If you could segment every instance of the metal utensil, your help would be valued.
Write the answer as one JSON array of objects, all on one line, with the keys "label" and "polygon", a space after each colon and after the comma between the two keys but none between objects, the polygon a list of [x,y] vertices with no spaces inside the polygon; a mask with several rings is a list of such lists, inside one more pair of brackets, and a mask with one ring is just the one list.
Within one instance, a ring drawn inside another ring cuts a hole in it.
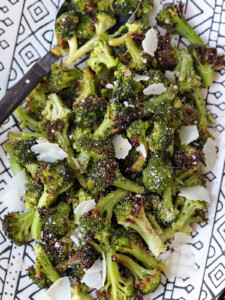
[{"label": "metal utensil", "polygon": [[[5,121],[30,93],[37,85],[37,84],[41,82],[44,77],[50,72],[52,64],[58,61],[62,56],[59,50],[57,52],[57,48],[53,48],[42,58],[18,81],[8,92],[2,99],[0,102],[0,125]],[[141,4],[142,0],[140,0],[137,7],[130,17],[129,16],[117,21],[120,26],[129,21],[133,21],[139,8]],[[69,0],[65,0],[64,2],[57,12],[55,20],[64,12],[69,10],[72,8]]]}]

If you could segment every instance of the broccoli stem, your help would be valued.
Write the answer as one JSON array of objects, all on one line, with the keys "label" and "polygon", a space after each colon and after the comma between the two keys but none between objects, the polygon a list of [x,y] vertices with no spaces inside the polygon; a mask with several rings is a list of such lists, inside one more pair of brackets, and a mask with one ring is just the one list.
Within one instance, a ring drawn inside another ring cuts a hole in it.
[{"label": "broccoli stem", "polygon": [[36,258],[36,262],[37,268],[43,269],[44,272],[50,281],[54,283],[55,282],[60,278],[59,274],[58,273],[54,268],[50,260],[46,254],[43,248],[40,244],[35,244],[34,247],[34,251]]},{"label": "broccoli stem", "polygon": [[111,219],[112,218],[113,210],[116,204],[124,198],[129,192],[125,190],[121,189],[117,189],[117,190],[110,193],[104,197],[100,199],[98,203],[97,208],[101,215],[104,215],[105,211],[107,219]]},{"label": "broccoli stem", "polygon": [[110,39],[108,43],[110,44],[108,45],[115,47],[123,45],[125,43],[128,36],[128,34],[125,34],[125,35],[118,38],[116,38],[111,40]]},{"label": "broccoli stem", "polygon": [[26,139],[29,138],[37,138],[35,139],[42,138],[46,138],[48,141],[49,137],[46,135],[48,134],[43,133],[31,132],[27,132],[23,131],[22,133],[21,131],[21,137]]},{"label": "broccoli stem", "polygon": [[10,158],[9,162],[10,168],[13,173],[14,177],[15,176],[24,169],[23,168],[20,164],[18,164],[13,154],[12,149],[12,144],[10,143],[4,143],[3,148],[4,146],[5,151],[9,154]]},{"label": "broccoli stem", "polygon": [[155,257],[151,256],[147,250],[143,247],[137,246],[132,248],[128,247],[124,247],[124,249],[119,251],[120,252],[126,253],[131,255],[148,267],[152,269],[158,268],[163,271],[164,269],[165,271],[165,265],[162,263],[157,261]]},{"label": "broccoli stem", "polygon": [[125,178],[118,172],[117,173],[116,179],[117,178],[113,183],[113,185],[120,188],[131,192],[143,194],[145,192],[145,188]]},{"label": "broccoli stem", "polygon": [[193,95],[194,93],[195,103],[197,108],[198,114],[198,125],[204,129],[208,128],[207,127],[207,116],[205,102],[202,93],[201,89],[200,87],[195,89]]},{"label": "broccoli stem", "polygon": [[114,124],[112,120],[108,118],[105,118],[101,124],[96,130],[94,133],[94,137],[99,137],[106,138],[112,134],[112,130],[111,130],[114,126]]},{"label": "broccoli stem", "polygon": [[69,56],[73,54],[73,53],[77,51],[78,47],[78,44],[76,35],[75,35],[70,39],[68,40],[69,50]]},{"label": "broccoli stem", "polygon": [[174,207],[172,200],[172,189],[171,185],[168,185],[165,189],[162,201],[162,205],[161,205],[158,213],[159,215],[160,220],[165,223],[171,223],[176,219],[178,212]]},{"label": "broccoli stem", "polygon": [[146,216],[146,215],[141,214],[141,218],[135,218],[135,222],[134,223],[130,223],[129,227],[133,229],[139,233],[148,246],[150,251],[154,254],[153,255],[157,257],[160,253],[165,252],[165,249],[159,237],[155,232],[148,220]]},{"label": "broccoli stem", "polygon": [[204,43],[200,37],[197,33],[189,24],[183,17],[181,18],[177,15],[175,15],[174,17],[173,15],[174,23],[176,23],[174,30],[179,34],[187,39],[191,44],[204,45]]},{"label": "broccoli stem", "polygon": [[126,39],[125,42],[125,43],[134,63],[138,63],[142,62],[143,63],[141,59],[141,55],[143,52],[142,50],[138,48],[131,36],[128,34]]},{"label": "broccoli stem", "polygon": [[35,131],[41,132],[41,127],[42,123],[36,120],[30,116],[26,109],[20,106],[14,111],[15,117],[22,121],[22,126],[24,126],[24,125],[29,127]]},{"label": "broccoli stem", "polygon": [[98,36],[95,36],[76,51],[67,57],[67,58],[63,63],[62,65],[65,67],[67,67],[71,65],[73,63],[77,61],[77,59],[78,59],[83,56],[87,53],[89,52],[97,45],[99,38]]}]

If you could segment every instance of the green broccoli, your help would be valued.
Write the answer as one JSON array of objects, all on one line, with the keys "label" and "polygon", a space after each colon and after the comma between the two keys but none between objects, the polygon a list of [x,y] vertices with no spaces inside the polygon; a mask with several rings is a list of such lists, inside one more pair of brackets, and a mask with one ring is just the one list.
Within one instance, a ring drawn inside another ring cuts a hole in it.
[{"label": "green broccoli", "polygon": [[49,91],[49,92],[53,93],[57,93],[61,90],[71,86],[72,85],[76,84],[76,80],[82,76],[82,72],[76,68],[72,69],[66,68],[60,66],[56,63],[52,65],[51,71],[47,78],[47,83]]},{"label": "green broccoli", "polygon": [[105,189],[109,186],[113,185],[115,186],[131,192],[135,192],[141,194],[145,192],[145,188],[141,186],[136,183],[129,180],[124,177],[120,172],[118,163],[113,159],[102,159],[104,160],[100,160],[96,161],[91,170],[87,184],[89,189],[91,190],[95,187],[100,191],[106,190]]},{"label": "green broccoli", "polygon": [[82,103],[88,96],[97,97],[96,89],[95,84],[95,78],[93,73],[89,67],[87,67],[83,69],[83,77],[79,80],[78,81],[79,89],[78,87],[77,97],[75,100],[75,104],[80,103]]},{"label": "green broccoli", "polygon": [[39,200],[41,196],[43,191],[42,190],[38,184],[32,184],[31,186],[30,184],[26,192],[25,197],[26,205],[26,209],[34,209],[36,205],[37,205]]},{"label": "green broccoli", "polygon": [[127,129],[132,121],[136,119],[137,115],[137,113],[133,108],[129,107],[125,107],[121,104],[115,101],[113,103],[109,103],[107,106],[107,110],[105,114],[104,119],[100,125],[96,130],[94,133],[94,137],[98,137],[99,136],[103,138],[107,138],[114,133],[117,133]]},{"label": "green broccoli", "polygon": [[36,258],[35,268],[34,266],[28,268],[28,275],[34,284],[38,285],[41,288],[45,288],[49,287],[52,283],[56,282],[60,277],[58,273],[54,268],[50,260],[46,254],[42,245],[38,243],[34,245],[34,251]]},{"label": "green broccoli", "polygon": [[159,268],[160,270],[164,270],[166,266],[162,263],[157,261],[155,257],[152,256],[146,248],[141,237],[135,232],[131,230],[126,230],[126,229],[122,227],[118,227],[113,231],[112,236],[112,243],[115,248],[117,252],[125,253],[131,255],[137,259],[139,261],[148,267],[152,269]]},{"label": "green broccoli", "polygon": [[138,4],[138,0],[115,0],[113,4],[113,8],[115,11],[117,15],[121,15],[126,16],[130,15],[136,8]]},{"label": "green broccoli", "polygon": [[57,162],[50,164],[46,164],[41,167],[39,174],[40,179],[44,186],[44,190],[40,199],[38,203],[37,208],[32,226],[31,233],[32,237],[36,240],[40,240],[41,238],[42,223],[41,222],[39,212],[38,212],[41,207],[45,207],[49,208],[56,198],[61,194],[69,189],[73,185],[74,181],[74,174],[72,169],[64,162]]},{"label": "green broccoli", "polygon": [[105,41],[99,41],[98,45],[94,48],[90,55],[89,59],[87,61],[87,65],[90,66],[93,71],[97,74],[99,74],[102,70],[103,66],[105,66],[109,69],[110,69],[116,66],[118,62],[118,59],[113,57],[111,51],[111,50]]},{"label": "green broccoli", "polygon": [[94,21],[95,35],[81,47],[76,51],[75,51],[64,61],[63,66],[69,66],[73,63],[78,59],[83,56],[87,53],[93,50],[96,45],[97,45],[99,41],[99,37],[116,24],[116,19],[110,14],[106,12],[97,12],[94,17]]},{"label": "green broccoli", "polygon": [[45,127],[43,123],[43,121],[35,119],[35,117],[32,117],[26,109],[25,107],[19,106],[19,108],[18,106],[14,112],[15,115],[22,123],[20,127],[23,129],[26,127],[28,127],[33,130],[37,132],[43,132]]},{"label": "green broccoli", "polygon": [[84,284],[79,283],[77,282],[76,284],[71,286],[71,296],[72,296],[71,300],[93,300],[93,298],[89,295],[88,294],[88,287]]},{"label": "green broccoli", "polygon": [[192,92],[196,87],[200,87],[201,85],[200,77],[199,76],[195,74],[195,71],[193,65],[193,61],[190,54],[185,50],[183,50],[179,52],[178,57],[178,63],[174,71],[174,72],[178,79],[177,84],[178,84],[178,88],[181,93],[185,93]]},{"label": "green broccoli", "polygon": [[45,81],[37,85],[27,97],[26,100],[26,105],[31,113],[35,115],[35,117],[39,118],[40,116],[41,111],[44,107],[46,103],[47,95],[49,91],[48,90],[48,86],[47,86]]},{"label": "green broccoli", "polygon": [[202,201],[195,201],[187,199],[185,199],[185,201],[180,213],[177,218],[176,222],[172,224],[172,226],[175,232],[181,231],[185,228],[190,228],[189,232],[193,231],[194,230],[190,227],[191,223],[200,223],[206,220],[204,213],[206,211],[207,207],[207,206],[206,202]]},{"label": "green broccoli", "polygon": [[89,15],[85,14],[80,17],[76,32],[77,32],[77,36],[78,42],[81,46],[82,45],[86,42],[92,39],[95,34],[93,22],[92,24],[92,17]]},{"label": "green broccoli", "polygon": [[72,3],[75,8],[76,12],[80,14],[86,13],[90,13],[91,12],[95,9],[96,3],[96,1],[94,0],[72,0]]},{"label": "green broccoli", "polygon": [[32,210],[25,213],[21,214],[13,212],[14,213],[9,213],[5,215],[2,221],[2,224],[3,230],[7,237],[13,242],[19,246],[26,244],[29,240],[31,228],[33,222],[34,216],[34,210],[33,212]]},{"label": "green broccoli", "polygon": [[137,288],[144,294],[148,294],[154,292],[158,287],[161,281],[161,274],[160,270],[156,268],[157,269],[150,270],[146,268],[139,265],[139,264],[129,257],[125,255],[121,254],[117,254],[113,256],[113,261],[121,264],[127,268],[128,268],[134,277],[134,283]]},{"label": "green broccoli", "polygon": [[[147,159],[148,152],[148,148],[146,138],[146,132],[149,128],[149,124],[146,120],[145,122],[141,120],[136,120],[131,124],[127,130],[127,135],[129,139],[130,139],[132,144],[136,149],[140,148],[139,153],[139,157],[137,161],[130,167],[130,170],[136,172],[140,172],[144,165]],[[141,146],[142,147],[144,148],[142,150]]]},{"label": "green broccoli", "polygon": [[48,208],[44,206],[39,209],[38,210],[44,233],[46,234],[50,234],[55,237],[60,238],[66,235],[70,228],[70,223],[69,218],[71,210],[71,208],[69,204],[64,202],[60,202],[56,207],[52,208]]},{"label": "green broccoli", "polygon": [[122,225],[126,228],[132,229],[139,233],[148,246],[149,250],[153,253],[153,255],[157,257],[160,253],[165,251],[164,247],[159,237],[154,230],[148,220],[145,213],[145,207],[146,205],[144,196],[136,195],[130,195],[120,202],[116,207],[114,211],[115,212],[118,224]]},{"label": "green broccoli", "polygon": [[173,169],[172,164],[170,160],[165,158],[162,158],[156,155],[152,155],[154,156],[151,156],[148,162],[148,166],[143,171],[143,182],[145,186],[148,191],[153,192],[161,193],[167,185],[171,183],[173,179]]},{"label": "green broccoli", "polygon": [[15,176],[23,170],[23,166],[19,163],[18,163],[16,158],[13,154],[12,149],[13,143],[7,142],[8,143],[4,143],[3,146],[5,150],[9,155],[10,156],[9,163],[10,169],[13,173],[14,177]]},{"label": "green broccoli", "polygon": [[147,27],[149,24],[149,14],[152,9],[153,9],[154,5],[154,0],[142,0],[141,5],[139,10],[138,15],[141,15],[142,23],[146,25]]},{"label": "green broccoli", "polygon": [[166,6],[163,10],[161,10],[156,18],[157,20],[158,25],[159,25],[167,29],[172,30],[177,33],[184,37],[192,44],[203,45],[204,43],[197,33],[196,32],[188,23],[185,19],[183,15],[183,5],[181,1],[180,4],[175,6],[170,4]]},{"label": "green broccoli", "polygon": [[171,128],[166,125],[163,121],[158,121],[160,122],[154,122],[154,126],[150,136],[149,135],[148,142],[149,148],[152,152],[160,154],[164,154],[173,143],[173,132]]}]

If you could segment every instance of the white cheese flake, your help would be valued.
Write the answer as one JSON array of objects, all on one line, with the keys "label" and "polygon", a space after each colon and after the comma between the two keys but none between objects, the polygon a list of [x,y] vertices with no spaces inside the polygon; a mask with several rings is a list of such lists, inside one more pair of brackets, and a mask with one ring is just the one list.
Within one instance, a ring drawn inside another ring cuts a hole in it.
[{"label": "white cheese flake", "polygon": [[[47,292],[43,296],[46,298],[42,298],[43,300],[46,299],[50,298],[52,300],[71,300],[71,291],[69,277],[63,277],[59,279],[47,290]],[[47,297],[45,297],[46,295]]]},{"label": "white cheese flake", "polygon": [[144,158],[148,157],[147,156],[146,150],[144,144],[140,144],[136,149],[137,151],[141,153]]},{"label": "white cheese flake", "polygon": [[147,81],[150,77],[146,75],[143,75],[135,74],[134,78],[133,79],[133,80],[138,82],[143,81]]},{"label": "white cheese flake", "polygon": [[217,152],[216,145],[215,141],[210,138],[208,138],[206,143],[205,144],[203,148],[203,152],[205,153],[205,159],[206,165],[208,170],[212,170],[214,166],[215,162],[217,158]]},{"label": "white cheese flake", "polygon": [[95,200],[93,199],[94,200],[90,200],[84,201],[79,204],[74,211],[74,214],[78,215],[82,215],[95,208],[96,204]]},{"label": "white cheese flake", "polygon": [[155,83],[148,86],[148,87],[143,90],[144,95],[159,95],[165,92],[166,92],[167,88],[161,83]]},{"label": "white cheese flake", "polygon": [[109,89],[113,89],[114,85],[110,83],[108,83],[107,85],[106,83],[106,88]]},{"label": "white cheese flake", "polygon": [[62,160],[68,156],[59,146],[57,143],[52,143],[48,142],[45,138],[45,141],[42,137],[40,141],[40,139],[37,139],[38,144],[35,145],[31,147],[31,149],[37,156],[38,161],[42,161],[52,163],[58,160]]},{"label": "white cheese flake", "polygon": [[146,33],[144,40],[142,41],[142,45],[145,52],[150,55],[153,56],[154,56],[156,49],[157,51],[158,43],[158,38],[157,33],[155,29],[151,28]]},{"label": "white cheese flake", "polygon": [[211,201],[209,194],[207,190],[204,186],[195,186],[191,187],[181,187],[180,190],[179,196],[185,197],[186,198],[190,200],[197,201],[204,201],[210,203]]},{"label": "white cheese flake", "polygon": [[198,139],[199,135],[198,130],[196,125],[191,125],[189,126],[181,126],[181,127],[178,131],[180,138],[182,146],[183,145],[187,145],[191,143],[193,141],[197,139]]},{"label": "white cheese flake", "polygon": [[176,277],[183,279],[185,279],[191,277],[198,269],[196,263],[195,255],[191,252],[190,247],[189,245],[182,245],[179,249],[171,253],[164,261],[166,265],[165,273],[168,279],[172,280]]},{"label": "white cheese flake", "polygon": [[105,280],[103,276],[103,275],[106,276],[103,273],[105,272],[103,266],[103,260],[102,262],[99,258],[92,266],[92,267],[87,270],[84,275],[81,281],[81,283],[85,283],[88,287],[93,288],[99,289],[104,285],[103,281],[103,279],[105,283]]},{"label": "white cheese flake", "polygon": [[25,208],[25,204],[22,198],[25,194],[26,192],[25,183],[26,179],[26,175],[24,170],[22,170],[22,171],[8,181],[8,183],[4,190],[0,191],[0,202],[2,202],[5,207],[8,207],[8,211],[16,211],[20,212],[24,210]]},{"label": "white cheese flake", "polygon": [[171,83],[175,83],[176,81],[175,75],[173,71],[166,70],[168,71],[165,72],[165,76]]},{"label": "white cheese flake", "polygon": [[191,235],[186,234],[181,232],[176,232],[174,238],[174,239],[171,244],[170,247],[171,247],[176,250],[179,250],[179,247],[183,245],[191,242],[192,240],[192,239]]},{"label": "white cheese flake", "polygon": [[132,148],[132,147],[127,138],[123,138],[123,136],[118,134],[114,134],[112,138],[113,139],[111,139],[115,149],[115,155],[117,159],[125,159],[129,152]]}]

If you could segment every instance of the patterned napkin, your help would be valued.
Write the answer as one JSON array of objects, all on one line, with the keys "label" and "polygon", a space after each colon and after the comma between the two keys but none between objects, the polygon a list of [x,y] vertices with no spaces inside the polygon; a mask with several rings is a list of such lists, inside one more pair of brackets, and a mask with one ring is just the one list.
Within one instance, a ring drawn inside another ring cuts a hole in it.
[{"label": "patterned napkin", "polygon": [[[225,190],[224,163],[225,153],[224,149],[225,141],[225,69],[215,72],[214,84],[208,89],[202,90],[207,101],[207,108],[214,114],[216,121],[216,126],[212,129],[218,149],[218,160],[212,169],[205,169],[205,175],[207,179],[207,186],[212,198],[212,203],[209,210],[209,222],[196,226],[192,234],[192,238],[185,254],[187,258],[194,253],[195,265],[191,278],[184,279],[163,277],[161,287],[152,295],[148,296],[144,299],[161,300],[207,300],[216,299],[225,286],[225,213],[224,206]],[[31,66],[51,48],[53,37],[53,23],[55,15],[60,4],[60,0],[0,0],[0,99],[4,96],[7,90],[14,85]],[[2,300],[13,300],[40,299],[41,292],[26,276],[26,268],[34,262],[31,243],[24,247],[18,247],[10,243],[0,230],[0,296]],[[189,21],[204,40],[221,52],[225,50],[225,0],[186,0],[185,13]],[[7,156],[2,146],[7,140],[8,131],[19,132],[18,124],[14,116],[10,117],[0,129],[0,190],[5,188],[11,176]],[[180,261],[169,255],[170,266],[176,267]],[[0,219],[8,211],[7,207],[0,203]],[[175,40],[181,48],[187,46],[187,42],[183,39]],[[172,1],[161,1],[165,4]]]}]

